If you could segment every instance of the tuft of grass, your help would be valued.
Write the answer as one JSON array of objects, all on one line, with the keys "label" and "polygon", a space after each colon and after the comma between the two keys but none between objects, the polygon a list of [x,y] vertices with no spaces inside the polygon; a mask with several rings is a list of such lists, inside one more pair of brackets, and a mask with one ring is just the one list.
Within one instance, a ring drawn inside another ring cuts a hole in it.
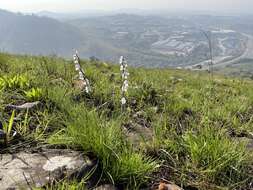
[{"label": "tuft of grass", "polygon": [[121,184],[125,184],[129,189],[134,188],[139,189],[139,188],[150,180],[150,175],[159,168],[159,164],[149,157],[143,154],[134,152],[125,152],[127,153],[120,154],[118,159],[114,166],[110,168],[109,167],[108,175],[112,177],[111,181]]},{"label": "tuft of grass", "polygon": [[242,184],[251,179],[249,166],[251,162],[252,157],[246,149],[245,144],[236,142],[227,137],[224,130],[210,127],[204,127],[196,131],[189,131],[180,138],[163,139],[164,155],[168,162],[174,161],[172,167],[179,177],[179,183],[182,183],[186,185],[192,185],[202,189],[208,188],[213,189],[214,187],[219,188],[225,187],[234,188]]},{"label": "tuft of grass", "polygon": [[246,150],[245,145],[237,142],[231,141],[225,134],[223,130],[216,129],[211,127],[201,128],[197,134],[194,134],[194,132],[188,132],[183,138],[183,144],[185,151],[189,157],[187,160],[187,164],[191,170],[196,171],[203,179],[201,180],[211,182],[221,186],[232,186],[240,182],[244,181],[247,177],[247,166],[249,163],[250,159],[249,155]]},{"label": "tuft of grass", "polygon": [[4,121],[3,124],[3,131],[5,132],[6,136],[6,140],[7,142],[6,141],[7,145],[10,141],[12,137],[11,134],[13,127],[15,115],[15,111],[12,111],[11,117],[9,119],[8,123]]},{"label": "tuft of grass", "polygon": [[[147,181],[148,177],[152,172],[156,170],[158,166],[156,162],[148,157],[139,152],[134,152],[133,150],[125,139],[118,122],[105,122],[93,111],[88,111],[83,108],[78,107],[71,110],[72,116],[72,120],[68,124],[67,132],[68,136],[72,138],[73,143],[82,147],[85,152],[94,154],[99,160],[103,175],[108,181],[114,184],[123,184],[130,188],[136,188]],[[60,140],[59,135],[57,135],[57,140]]]},{"label": "tuft of grass", "polygon": [[87,189],[85,185],[85,182],[78,182],[65,180],[65,181],[58,182],[58,183],[53,185],[49,185],[44,188],[33,188],[33,190],[44,190],[42,189],[51,190],[85,190]]}]

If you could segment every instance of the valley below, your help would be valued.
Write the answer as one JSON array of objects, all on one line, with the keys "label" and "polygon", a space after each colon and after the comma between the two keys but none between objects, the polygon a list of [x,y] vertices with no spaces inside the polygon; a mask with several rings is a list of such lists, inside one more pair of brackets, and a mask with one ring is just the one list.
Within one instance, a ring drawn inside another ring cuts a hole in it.
[{"label": "valley below", "polygon": [[[123,55],[128,58],[130,65],[135,67],[158,68],[171,68],[197,70],[207,70],[212,54],[214,70],[225,74],[251,77],[253,72],[251,65],[253,62],[253,18],[249,15],[245,16],[219,16],[200,14],[171,14],[155,15],[127,14],[121,13],[104,15],[95,15],[84,17],[72,17],[68,19],[62,19],[52,13],[37,14],[30,15],[18,14],[2,10],[0,10],[0,51],[18,54],[35,55],[55,55],[69,59],[76,48],[81,56],[86,59],[91,59],[104,61],[114,63],[118,62],[119,57]],[[210,55],[210,46],[212,52]]]},{"label": "valley below", "polygon": [[[231,56],[221,56],[213,57],[212,63],[215,68],[223,68],[228,67],[241,61],[241,60],[248,59],[253,59],[253,51],[252,53],[253,45],[253,36],[246,34],[241,34],[246,38],[245,41],[245,45],[242,51],[243,51],[243,53],[236,56],[237,55]],[[208,70],[211,60],[209,58],[208,60],[186,67],[186,69],[199,70]]]}]

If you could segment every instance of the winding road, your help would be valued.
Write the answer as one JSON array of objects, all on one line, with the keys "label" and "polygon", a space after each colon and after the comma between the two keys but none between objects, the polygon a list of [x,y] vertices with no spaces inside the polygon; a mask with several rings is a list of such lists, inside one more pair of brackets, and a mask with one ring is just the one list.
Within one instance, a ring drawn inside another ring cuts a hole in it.
[{"label": "winding road", "polygon": [[[214,64],[214,68],[223,68],[227,66],[238,62],[243,59],[247,58],[249,59],[253,59],[253,36],[243,33],[241,34],[247,37],[247,44],[244,53],[237,57],[231,58],[233,57],[215,57],[213,62]],[[210,60],[205,60],[207,61],[200,62],[200,63],[185,67],[186,69],[197,70],[206,70],[208,69]]]}]

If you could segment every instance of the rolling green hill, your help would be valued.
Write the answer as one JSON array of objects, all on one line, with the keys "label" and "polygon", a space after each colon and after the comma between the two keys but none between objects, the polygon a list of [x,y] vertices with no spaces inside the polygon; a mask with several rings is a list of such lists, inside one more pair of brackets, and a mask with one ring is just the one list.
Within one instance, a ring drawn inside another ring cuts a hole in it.
[{"label": "rolling green hill", "polygon": [[[54,57],[37,57],[0,54],[0,110],[2,123],[11,123],[13,113],[8,109],[8,105],[19,105],[29,102],[39,101],[41,105],[31,110],[22,110],[15,113],[15,118],[9,131],[7,147],[0,146],[0,153],[12,153],[37,147],[66,148],[83,151],[87,155],[100,161],[98,163],[100,184],[113,184],[120,189],[157,189],[160,181],[165,180],[187,189],[197,189],[201,190],[212,189],[252,189],[252,147],[247,143],[252,142],[253,122],[253,81],[230,78],[215,74],[213,78],[206,72],[195,72],[181,70],[159,69],[130,68],[129,89],[126,96],[127,100],[127,107],[123,111],[120,104],[122,83],[120,75],[119,65],[113,65],[109,63],[81,61],[81,65],[90,81],[92,90],[89,95],[77,89],[72,85],[76,80],[76,72],[72,61]],[[89,180],[85,178],[82,187],[77,182],[67,181],[55,184],[47,189],[83,189]],[[13,136],[14,130],[18,134]]]}]

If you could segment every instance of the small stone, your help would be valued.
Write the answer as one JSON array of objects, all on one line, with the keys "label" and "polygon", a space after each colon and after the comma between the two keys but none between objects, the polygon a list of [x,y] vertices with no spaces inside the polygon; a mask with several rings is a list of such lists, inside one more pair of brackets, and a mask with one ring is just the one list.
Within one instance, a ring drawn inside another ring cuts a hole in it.
[{"label": "small stone", "polygon": [[117,188],[116,187],[112,185],[106,184],[107,185],[102,185],[94,189],[95,190],[117,190]]},{"label": "small stone", "polygon": [[163,183],[160,183],[159,188],[158,190],[183,190],[183,189],[176,185]]}]

